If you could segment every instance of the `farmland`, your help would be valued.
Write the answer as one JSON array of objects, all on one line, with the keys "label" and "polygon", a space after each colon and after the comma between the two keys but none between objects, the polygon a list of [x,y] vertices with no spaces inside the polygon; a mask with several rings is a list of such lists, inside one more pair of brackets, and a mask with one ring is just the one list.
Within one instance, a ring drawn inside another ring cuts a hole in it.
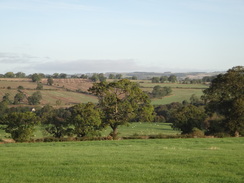
[{"label": "farmland", "polygon": [[[88,88],[92,86],[92,82],[87,81],[89,80],[81,79],[56,79],[54,80],[54,84],[51,86],[47,85],[47,79],[42,79],[43,87],[43,89],[38,91],[40,91],[42,95],[41,105],[49,104],[52,105],[56,105],[57,101],[61,100],[60,101],[60,106],[68,106],[79,103],[83,103],[92,102],[96,103],[97,101],[96,97],[88,94],[86,94]],[[25,97],[27,97],[33,94],[36,90],[37,84],[29,79],[13,79],[1,78],[0,83],[0,98],[2,98],[6,93],[10,93],[9,97],[13,102],[14,97],[18,92],[18,87],[21,86],[24,88],[20,90],[27,96]],[[27,104],[27,103],[26,99],[22,104]]]},{"label": "farmland", "polygon": [[244,179],[244,162],[243,158],[244,150],[244,138],[226,138],[224,139],[174,139],[140,140],[106,141],[72,142],[48,143],[40,143],[0,144],[1,151],[0,152],[0,182],[10,182],[14,183],[29,182],[115,182],[164,182],[171,183],[179,182],[183,183],[194,182],[200,183],[213,182],[225,183],[226,182],[241,183]]},{"label": "farmland", "polygon": [[[43,90],[40,90],[44,100],[41,101],[41,105],[49,104],[55,106],[60,99],[60,106],[64,107],[79,103],[83,103],[92,102],[96,103],[98,99],[94,96],[87,94],[87,90],[92,86],[92,81],[85,79],[71,78],[69,79],[54,79],[54,82],[52,86],[47,85],[47,79],[42,79],[43,86]],[[173,91],[171,95],[160,99],[152,99],[152,103],[157,105],[162,104],[168,104],[172,102],[181,102],[184,100],[189,100],[189,99],[193,93],[199,98],[202,94],[202,90],[209,86],[202,84],[184,84],[160,83],[152,83],[148,80],[139,80],[137,81],[133,81],[139,83],[142,90],[149,92],[151,92],[154,86],[159,85],[163,87],[166,86],[171,87]],[[11,94],[9,95],[11,101],[18,92],[18,87],[21,86],[25,89],[21,89],[22,92],[26,94],[27,97],[36,91],[37,84],[29,79],[25,78],[21,79],[13,78],[1,78],[0,83],[0,99],[7,93]],[[27,104],[27,100],[25,100],[23,104]]]}]

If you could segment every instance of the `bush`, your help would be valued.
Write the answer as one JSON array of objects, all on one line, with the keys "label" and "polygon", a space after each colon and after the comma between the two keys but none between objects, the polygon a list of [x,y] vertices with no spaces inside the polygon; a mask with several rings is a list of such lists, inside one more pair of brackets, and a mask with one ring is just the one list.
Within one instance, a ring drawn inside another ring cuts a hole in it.
[{"label": "bush", "polygon": [[19,85],[17,89],[22,90],[20,89],[24,89],[24,87],[20,85],[20,87]]},{"label": "bush", "polygon": [[194,137],[200,137],[200,138],[205,136],[203,131],[197,128],[193,128],[191,135]]}]

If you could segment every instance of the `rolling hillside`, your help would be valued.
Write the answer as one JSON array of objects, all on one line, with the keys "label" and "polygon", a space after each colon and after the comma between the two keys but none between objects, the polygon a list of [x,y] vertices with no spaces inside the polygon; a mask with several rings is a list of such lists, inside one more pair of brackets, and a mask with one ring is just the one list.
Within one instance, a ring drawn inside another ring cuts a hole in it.
[{"label": "rolling hillside", "polygon": [[[77,78],[70,78],[66,79],[54,79],[53,86],[47,85],[47,79],[42,79],[43,89],[37,91],[40,91],[42,95],[41,105],[49,104],[52,105],[64,106],[62,107],[73,105],[78,103],[97,102],[97,98],[94,96],[89,94],[88,89],[94,84],[90,80]],[[189,100],[192,94],[194,94],[199,98],[202,94],[202,90],[208,87],[208,85],[200,84],[185,84],[157,83],[153,83],[149,80],[136,80],[133,82],[138,82],[142,90],[147,92],[151,92],[154,86],[159,85],[163,87],[167,86],[172,88],[172,95],[168,96],[161,99],[152,99],[152,103],[157,105],[162,104],[168,104],[172,102],[181,102],[184,100]],[[26,95],[26,99],[20,105],[28,105],[27,97],[32,95],[36,91],[37,83],[31,81],[31,79],[25,78],[21,79],[17,78],[0,78],[0,101],[7,92],[11,101],[13,101],[16,94],[20,91]],[[22,89],[18,89],[21,85]]]},{"label": "rolling hillside", "polygon": [[[58,105],[62,106],[71,105],[78,103],[97,102],[97,98],[87,93],[88,88],[92,86],[92,82],[88,80],[84,79],[54,79],[54,82],[52,86],[47,85],[47,79],[42,79],[43,89],[37,91],[40,91],[42,95],[41,105],[49,104],[52,105]],[[23,92],[26,96],[26,98],[36,92],[37,83],[33,82],[29,79],[5,78],[1,78],[0,83],[0,96],[1,100],[6,93],[9,93],[9,97],[12,102],[14,97],[19,91]],[[27,98],[20,105],[27,105]],[[18,89],[21,87],[23,89]]]}]

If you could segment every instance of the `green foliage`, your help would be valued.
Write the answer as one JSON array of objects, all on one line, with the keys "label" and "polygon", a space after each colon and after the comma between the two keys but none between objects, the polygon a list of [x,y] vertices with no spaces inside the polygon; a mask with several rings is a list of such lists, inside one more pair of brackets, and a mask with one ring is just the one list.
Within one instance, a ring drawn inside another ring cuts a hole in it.
[{"label": "green foliage", "polygon": [[195,127],[192,129],[192,131],[191,135],[194,137],[204,137],[205,136],[204,131],[201,130]]},{"label": "green foliage", "polygon": [[97,73],[96,73],[92,75],[93,76],[89,78],[94,82],[100,81],[99,80],[99,78]]},{"label": "green foliage", "polygon": [[172,91],[171,87],[162,87],[158,85],[154,86],[154,87],[151,94],[152,98],[162,98],[162,97],[170,95],[172,92]]},{"label": "green foliage", "polygon": [[9,72],[5,73],[4,77],[7,78],[14,78],[15,76],[16,75],[12,72]]},{"label": "green foliage", "polygon": [[26,76],[26,74],[22,72],[18,72],[15,74],[16,78],[25,78]]},{"label": "green foliage", "polygon": [[67,78],[67,74],[63,73],[60,73],[59,76],[59,78]]},{"label": "green foliage", "polygon": [[2,129],[4,129],[6,133],[10,133],[12,138],[16,141],[18,142],[22,142],[29,141],[33,135],[35,124],[36,126],[39,122],[39,118],[37,117],[36,117],[35,113],[29,112],[23,112],[25,113],[19,112],[12,112],[14,113],[10,113],[5,116],[2,121]]},{"label": "green foliage", "polygon": [[[99,107],[103,113],[102,116],[104,126],[109,126],[113,129],[112,135],[115,139],[117,135],[118,126],[127,124],[131,120],[136,118],[140,111],[148,111],[143,115],[152,115],[154,114],[149,112],[153,110],[151,110],[150,101],[147,95],[141,90],[137,84],[125,79],[108,83],[106,82],[96,83],[88,90],[99,97]],[[140,117],[147,117],[147,120],[152,117],[142,116]]]},{"label": "green foliage", "polygon": [[0,104],[0,118],[3,117],[3,116],[7,110],[8,108],[8,103],[4,101],[1,101]]},{"label": "green foliage", "polygon": [[85,79],[89,78],[88,77],[87,75],[83,74],[80,76],[80,78]]},{"label": "green foliage", "polygon": [[174,75],[170,75],[168,79],[168,81],[172,83],[176,83],[177,81],[177,77]]},{"label": "green foliage", "polygon": [[190,103],[194,105],[202,105],[203,103],[203,102],[196,94],[192,94],[190,98]]},{"label": "green foliage", "polygon": [[36,90],[42,90],[43,88],[43,84],[40,82],[38,82],[37,85]]},{"label": "green foliage", "polygon": [[63,137],[66,135],[72,135],[72,130],[70,127],[69,121],[68,119],[70,118],[71,114],[69,110],[61,108],[57,109],[55,109],[52,107],[48,105],[47,105],[42,108],[41,113],[40,115],[42,120],[42,124],[45,126],[45,130],[54,137],[59,138]]},{"label": "green foliage", "polygon": [[9,96],[11,95],[9,93],[5,93],[5,94],[2,99],[2,102],[5,102],[7,104],[11,104],[12,102],[11,103]]},{"label": "green foliage", "polygon": [[159,83],[160,82],[160,78],[158,77],[153,77],[152,79],[152,83]]},{"label": "green foliage", "polygon": [[166,76],[161,76],[160,78],[160,82],[163,83],[168,82],[168,77]]},{"label": "green foliage", "polygon": [[106,81],[107,78],[105,77],[103,73],[98,74],[96,73],[95,73],[92,75],[93,76],[89,78],[94,82],[100,81],[101,82]]},{"label": "green foliage", "polygon": [[122,74],[116,74],[115,77],[115,79],[122,79]]},{"label": "green foliage", "polygon": [[102,121],[100,117],[100,113],[96,107],[93,103],[89,103],[85,104],[80,104],[76,105],[71,108],[71,114],[70,123],[74,125],[74,134],[75,134],[79,137],[89,136],[90,135],[92,136],[97,134],[99,133],[97,133],[100,128]]},{"label": "green foliage", "polygon": [[204,120],[205,120],[207,116],[206,117],[205,111],[203,107],[197,107],[193,105],[189,104],[191,105],[184,106],[176,111],[174,112],[173,117],[172,125],[173,129],[177,129],[182,131],[182,134],[192,133],[193,132],[193,128],[204,129]]},{"label": "green foliage", "polygon": [[25,95],[24,93],[20,92],[16,94],[14,98],[14,104],[18,104],[22,102],[26,96]]},{"label": "green foliage", "polygon": [[20,87],[19,85],[17,89],[19,90],[23,90],[24,88],[24,87],[20,85]]},{"label": "green foliage", "polygon": [[41,79],[41,75],[36,73],[35,72],[32,76],[31,74],[31,78],[33,82],[39,82]]},{"label": "green foliage", "polygon": [[226,72],[228,73],[218,75],[212,82],[209,88],[204,90],[204,94],[203,98],[207,103],[207,111],[211,113],[216,113],[220,115],[224,116],[223,123],[226,131],[232,135],[239,136],[239,133],[244,134],[244,66],[236,66]]},{"label": "green foliage", "polygon": [[156,116],[155,122],[172,122],[173,114],[174,113],[179,109],[183,107],[181,103],[175,102],[174,103],[163,105],[161,105],[155,106],[155,110]]},{"label": "green foliage", "polygon": [[109,74],[109,79],[115,79],[115,75],[113,74]]},{"label": "green foliage", "polygon": [[38,92],[34,92],[31,97],[30,95],[27,99],[29,104],[32,105],[36,105],[40,104],[40,100],[42,99],[42,96],[40,91],[36,91]]},{"label": "green foliage", "polygon": [[47,80],[47,85],[48,85],[52,86],[54,82],[53,78],[51,77],[50,76]]}]

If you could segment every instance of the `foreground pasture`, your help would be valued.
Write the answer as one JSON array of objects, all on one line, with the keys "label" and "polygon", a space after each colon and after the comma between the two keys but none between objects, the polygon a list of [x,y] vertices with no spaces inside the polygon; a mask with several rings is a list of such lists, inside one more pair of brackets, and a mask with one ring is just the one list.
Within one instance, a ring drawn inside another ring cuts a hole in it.
[{"label": "foreground pasture", "polygon": [[227,138],[223,139],[169,139],[147,140],[100,141],[71,142],[53,143],[31,143],[9,144],[0,144],[0,182],[22,183],[27,182],[124,182],[161,182],[184,183],[195,182],[199,183],[210,182],[232,183],[244,182],[244,160],[243,156],[244,152],[244,138]]}]

